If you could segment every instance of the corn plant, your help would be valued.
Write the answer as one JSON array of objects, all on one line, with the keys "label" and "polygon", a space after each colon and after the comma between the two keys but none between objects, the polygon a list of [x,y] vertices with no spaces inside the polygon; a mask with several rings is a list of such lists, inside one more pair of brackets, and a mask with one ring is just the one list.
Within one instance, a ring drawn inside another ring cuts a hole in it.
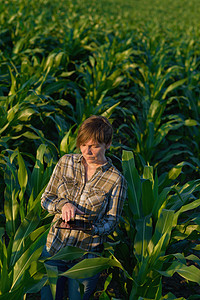
[{"label": "corn plant", "polygon": [[[23,221],[24,217],[35,207],[37,207],[39,216],[41,211],[40,206],[40,198],[41,194],[45,187],[49,179],[53,169],[53,159],[48,151],[47,147],[45,145],[41,145],[38,149],[36,156],[34,167],[31,172],[27,167],[27,163],[22,157],[19,151],[10,151],[9,156],[4,155],[4,162],[1,166],[3,169],[5,178],[4,178],[6,186],[4,194],[4,211],[6,218],[6,226],[7,234],[11,237],[15,233],[17,228],[19,224],[19,220]],[[17,217],[20,216],[20,219]]]},{"label": "corn plant", "polygon": [[[151,18],[151,22],[144,24],[144,16],[148,19],[150,6],[145,3],[145,9],[142,15],[136,11],[142,7],[140,3],[126,11],[129,26],[124,24],[125,18],[119,12],[119,1],[112,7],[113,15],[112,22],[106,12],[102,13],[101,4],[93,5],[87,0],[84,5],[80,0],[69,2],[66,10],[64,1],[55,4],[48,1],[45,10],[42,2],[29,1],[29,11],[21,0],[15,8],[9,1],[2,5],[1,23],[2,27],[1,41],[2,47],[0,62],[0,92],[2,103],[8,102],[1,110],[3,116],[1,120],[3,137],[0,143],[5,147],[10,144],[15,147],[21,145],[19,139],[26,139],[25,132],[38,145],[41,139],[51,140],[58,148],[56,127],[60,128],[59,133],[59,144],[74,124],[78,124],[91,114],[103,114],[112,115],[113,123],[117,130],[115,137],[115,149],[119,149],[121,141],[138,156],[138,160],[143,157],[153,165],[161,168],[165,167],[166,149],[170,149],[167,154],[168,158],[172,163],[170,167],[179,162],[186,160],[190,162],[192,167],[187,170],[196,176],[199,169],[199,136],[198,81],[199,77],[198,66],[199,49],[195,31],[188,27],[176,34],[173,30],[174,22],[166,22],[168,26],[162,26],[163,32],[159,30],[159,18]],[[157,0],[154,4],[154,17],[161,4]],[[113,1],[105,2],[103,7],[109,7]],[[163,5],[171,9],[173,3]],[[192,152],[190,145],[191,139],[194,147]],[[174,35],[169,35],[168,29],[173,31]],[[26,127],[24,123],[31,123],[31,127]],[[187,12],[191,11],[191,7],[188,3]],[[186,26],[181,18],[181,26]],[[121,22],[114,22],[115,17]],[[51,127],[51,132],[45,129]],[[9,101],[5,100],[9,95]],[[41,132],[37,132],[40,126]],[[131,21],[134,15],[134,22]]]},{"label": "corn plant", "polygon": [[[41,281],[45,272],[44,265],[36,261],[40,256],[45,243],[50,224],[51,218],[45,215],[41,216],[40,200],[41,194],[49,179],[52,171],[52,160],[48,154],[47,147],[42,144],[38,149],[34,167],[31,172],[28,170],[27,165],[19,151],[14,152],[10,151],[9,156],[4,156],[4,164],[2,167],[5,173],[5,182],[6,186],[4,195],[5,199],[4,205],[5,225],[1,229],[0,252],[1,252],[0,273],[1,278],[0,291],[1,299],[8,297],[12,299],[16,298],[21,299],[27,289],[39,285],[40,289],[45,280]],[[47,157],[49,160],[44,163]]]},{"label": "corn plant", "polygon": [[[192,152],[187,140],[187,137],[198,129],[199,123],[198,104],[193,105],[194,113],[190,110],[191,114],[185,111],[185,104],[189,108],[189,104],[188,97],[190,88],[188,78],[185,73],[183,67],[179,61],[169,61],[168,51],[172,51],[164,40],[159,44],[155,37],[151,39],[151,44],[149,38],[144,33],[143,43],[140,47],[142,51],[133,55],[133,62],[138,61],[134,68],[129,72],[129,76],[133,83],[133,88],[134,98],[139,100],[134,104],[138,107],[134,114],[129,116],[130,123],[129,134],[133,139],[134,152],[140,157],[142,156],[145,160],[154,165],[162,168],[167,149],[168,160],[172,161],[173,163],[179,159],[179,162],[185,158],[193,165],[192,170],[197,172],[196,163],[199,167],[199,155],[197,150],[197,155]],[[198,133],[195,139],[198,140]],[[182,139],[183,134],[186,138]],[[197,102],[194,99],[192,103]]]},{"label": "corn plant", "polygon": [[15,234],[11,237],[7,243],[4,238],[4,228],[1,228],[1,232],[0,249],[1,254],[0,269],[1,270],[0,275],[1,279],[0,290],[0,299],[7,299],[5,298],[13,299],[17,297],[18,299],[22,299],[26,289],[28,289],[39,284],[40,288],[44,283],[44,280],[41,285],[40,281],[42,280],[44,272],[43,269],[44,268],[43,264],[39,264],[37,260],[40,256],[45,243],[47,234],[49,229],[49,225],[40,225],[40,217],[38,216],[38,212],[36,209],[29,212],[17,229]]},{"label": "corn plant", "polygon": [[[176,185],[168,184],[174,180],[181,172],[176,167],[164,177],[168,177],[167,185],[163,186],[156,175],[154,180],[153,172],[153,168],[149,166],[145,166],[142,179],[138,174],[134,161],[132,153],[124,151],[123,158],[123,166],[124,174],[127,179],[129,184],[128,195],[128,202],[125,211],[123,230],[119,232],[122,243],[117,249],[119,256],[123,257],[124,262],[121,264],[127,267],[131,275],[135,280],[131,286],[129,283],[129,295],[130,299],[138,299],[142,297],[150,299],[161,299],[162,291],[161,274],[173,274],[166,270],[171,268],[186,278],[199,284],[199,269],[192,266],[188,267],[186,264],[186,258],[180,253],[172,253],[167,256],[167,251],[171,248],[171,244],[174,239],[173,235],[179,227],[188,228],[188,232],[185,236],[186,239],[192,232],[198,236],[198,219],[195,218],[195,209],[200,205],[200,200],[193,195],[199,191],[199,181],[189,183],[185,186],[179,189]],[[187,259],[193,259],[199,263],[198,257],[189,255]],[[186,219],[179,218],[183,212],[188,212]],[[190,214],[189,211],[194,209],[194,212]],[[176,197],[180,197],[178,202]],[[175,235],[177,240],[179,236]],[[130,267],[130,261],[133,263]],[[178,222],[182,223],[181,227]],[[190,276],[192,271],[193,276]]]}]

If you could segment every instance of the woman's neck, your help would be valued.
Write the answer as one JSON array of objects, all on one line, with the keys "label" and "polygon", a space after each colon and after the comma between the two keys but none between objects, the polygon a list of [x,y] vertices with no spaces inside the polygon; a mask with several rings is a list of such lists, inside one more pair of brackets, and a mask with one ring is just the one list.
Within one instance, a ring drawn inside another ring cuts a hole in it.
[{"label": "woman's neck", "polygon": [[92,176],[93,176],[96,171],[96,169],[100,166],[104,165],[107,161],[106,157],[105,159],[106,160],[101,163],[97,164],[88,164],[83,158],[83,163],[85,170],[85,175],[86,181],[90,180]]}]

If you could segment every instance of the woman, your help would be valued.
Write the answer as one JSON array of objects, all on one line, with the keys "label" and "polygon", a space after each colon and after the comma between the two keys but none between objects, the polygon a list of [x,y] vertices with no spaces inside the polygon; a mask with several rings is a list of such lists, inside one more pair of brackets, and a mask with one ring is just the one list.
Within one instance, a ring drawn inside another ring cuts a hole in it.
[{"label": "woman", "polygon": [[[77,141],[77,148],[80,148],[81,154],[67,154],[62,157],[57,164],[41,200],[41,206],[50,213],[56,214],[53,220],[53,223],[61,217],[65,223],[75,219],[83,220],[86,216],[92,224],[92,231],[58,229],[53,226],[50,230],[47,239],[46,248],[43,254],[46,256],[52,256],[65,246],[71,246],[78,247],[87,251],[101,251],[103,244],[109,234],[113,232],[119,220],[126,194],[127,186],[126,181],[122,175],[113,165],[110,159],[105,156],[105,152],[111,146],[113,130],[111,125],[107,119],[101,116],[91,116],[82,123],[78,132]],[[85,280],[80,280],[85,286],[83,299],[87,300],[94,291],[99,276],[97,275]],[[81,299],[79,291],[79,285],[77,281],[69,279],[68,286],[70,300],[76,300]],[[56,299],[62,299],[63,287],[63,278],[59,278],[57,285]],[[42,289],[42,299],[51,299],[46,296],[50,290],[48,286]],[[59,270],[64,271],[65,267],[63,263]]]}]

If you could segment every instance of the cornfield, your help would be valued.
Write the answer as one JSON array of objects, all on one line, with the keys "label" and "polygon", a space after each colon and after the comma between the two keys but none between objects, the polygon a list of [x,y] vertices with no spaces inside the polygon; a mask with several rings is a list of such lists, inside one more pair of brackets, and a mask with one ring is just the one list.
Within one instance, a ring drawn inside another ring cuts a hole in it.
[{"label": "cornfield", "polygon": [[[26,299],[30,293],[37,293],[48,280],[55,298],[55,282],[59,275],[57,269],[50,269],[40,257],[53,216],[41,211],[40,198],[56,163],[63,154],[76,152],[76,135],[81,123],[90,115],[103,115],[110,119],[114,129],[114,139],[108,155],[116,166],[122,171],[128,182],[128,194],[120,224],[105,246],[104,252],[97,258],[83,261],[63,275],[72,278],[87,277],[105,269],[108,275],[99,299],[116,299],[116,295],[109,293],[108,286],[112,280],[118,282],[122,299],[138,300],[183,299],[200,299],[200,220],[199,213],[200,199],[199,195],[200,187],[200,84],[200,4],[198,0],[140,0],[129,0],[125,2],[118,0],[36,0],[4,0],[0,4],[0,200],[0,299]],[[179,298],[172,292],[164,293],[162,278],[172,277],[177,272],[192,291],[188,297]],[[79,249],[69,247],[60,251],[53,259],[71,259],[80,257],[85,253]]]}]

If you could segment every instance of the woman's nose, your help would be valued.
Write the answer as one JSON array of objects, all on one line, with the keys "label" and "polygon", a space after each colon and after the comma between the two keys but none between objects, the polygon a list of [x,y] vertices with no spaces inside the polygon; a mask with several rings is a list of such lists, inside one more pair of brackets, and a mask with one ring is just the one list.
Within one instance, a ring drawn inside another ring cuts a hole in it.
[{"label": "woman's nose", "polygon": [[86,152],[87,154],[91,154],[91,150],[90,147],[87,147]]}]

